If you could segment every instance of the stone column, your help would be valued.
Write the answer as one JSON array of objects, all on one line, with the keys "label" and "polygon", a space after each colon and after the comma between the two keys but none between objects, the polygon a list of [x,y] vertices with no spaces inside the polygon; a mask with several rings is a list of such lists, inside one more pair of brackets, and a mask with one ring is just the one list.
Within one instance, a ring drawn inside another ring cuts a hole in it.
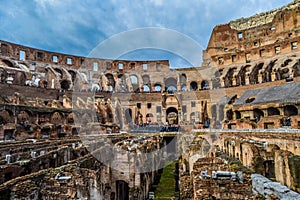
[{"label": "stone column", "polygon": [[236,77],[233,77],[232,80],[232,86],[236,86]]},{"label": "stone column", "polygon": [[262,74],[260,72],[258,75],[258,83],[262,83]]},{"label": "stone column", "polygon": [[248,73],[245,75],[245,85],[249,85],[250,83],[250,77]]},{"label": "stone column", "polygon": [[271,80],[272,82],[276,80],[276,74],[273,70],[271,73]]}]

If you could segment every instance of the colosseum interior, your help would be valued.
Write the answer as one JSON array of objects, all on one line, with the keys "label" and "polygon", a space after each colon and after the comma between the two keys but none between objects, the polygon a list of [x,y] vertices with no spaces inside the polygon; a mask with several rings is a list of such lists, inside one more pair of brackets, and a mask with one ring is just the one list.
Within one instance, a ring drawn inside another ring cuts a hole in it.
[{"label": "colosseum interior", "polygon": [[[179,199],[256,199],[260,197],[268,199],[300,199],[300,134],[300,46],[300,1],[295,1],[280,8],[215,26],[206,49],[203,53],[203,65],[187,68],[170,69],[168,60],[145,61],[127,60],[113,60],[76,56],[46,51],[4,41],[0,41],[0,136],[2,140],[0,147],[1,166],[0,171],[0,196],[6,199],[146,199],[158,172],[157,166],[163,165],[163,161],[158,161],[156,156],[166,157],[170,148],[154,155],[132,156],[131,152],[140,153],[167,146],[172,138],[176,138],[176,144],[173,150],[182,152],[178,159]],[[244,181],[213,179],[212,175],[200,176],[206,169],[210,175],[216,170],[236,172],[243,171]],[[105,151],[108,141],[115,147],[129,150],[122,158],[104,153],[100,161],[94,157],[89,148],[94,151]],[[148,158],[152,172],[138,173],[131,162],[145,162]],[[127,159],[129,172],[115,171],[111,166],[118,163],[118,159]],[[94,135],[105,135],[105,139],[93,141]],[[81,142],[83,136],[88,138],[88,143]],[[111,158],[117,159],[106,163],[101,160],[108,160]],[[142,139],[139,133],[147,135]]]}]

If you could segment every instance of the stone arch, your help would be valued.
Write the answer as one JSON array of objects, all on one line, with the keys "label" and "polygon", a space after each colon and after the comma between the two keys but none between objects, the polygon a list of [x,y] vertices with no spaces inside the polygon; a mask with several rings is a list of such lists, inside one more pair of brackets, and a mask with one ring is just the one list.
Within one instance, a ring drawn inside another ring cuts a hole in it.
[{"label": "stone arch", "polygon": [[61,89],[68,90],[70,88],[70,84],[68,80],[62,80],[60,83],[60,85]]},{"label": "stone arch", "polygon": [[207,80],[203,80],[201,83],[201,89],[204,90],[208,90],[209,88],[209,82]]},{"label": "stone arch", "polygon": [[262,74],[262,78],[263,82],[271,82],[272,80],[272,74],[273,68],[276,62],[277,62],[277,58],[276,60],[272,60],[267,66],[265,70]]},{"label": "stone arch", "polygon": [[293,105],[287,105],[285,106],[284,107],[284,115],[289,117],[290,116],[294,116],[298,115],[298,109]]},{"label": "stone arch", "polygon": [[245,65],[247,66],[242,66],[236,78],[236,84],[239,85],[246,85],[246,74],[250,66],[251,65]]},{"label": "stone arch", "polygon": [[15,68],[15,65],[10,61],[6,59],[1,59],[0,62],[1,60],[0,64],[5,65],[3,66],[7,67]]},{"label": "stone arch", "polygon": [[27,78],[26,80],[26,76],[24,72],[18,71],[15,73],[14,81],[13,79],[13,84],[17,85],[21,85],[24,86],[26,82]]},{"label": "stone arch", "polygon": [[62,70],[58,68],[54,68],[55,71],[59,74],[59,78],[62,79],[63,79],[63,74]]},{"label": "stone arch", "polygon": [[198,90],[198,85],[196,81],[192,81],[190,84],[190,91],[194,91]]},{"label": "stone arch", "polygon": [[146,116],[146,122],[153,122],[153,117],[154,117],[152,113],[147,113]]},{"label": "stone arch", "polygon": [[180,74],[179,80],[180,78],[180,84],[186,84],[187,82],[187,78],[186,74],[182,73],[184,74]]},{"label": "stone arch", "polygon": [[122,180],[117,180],[116,183],[116,199],[129,200],[129,191],[130,187],[129,189],[129,184],[126,182]]},{"label": "stone arch", "polygon": [[59,125],[63,124],[63,114],[59,113],[61,112],[55,111],[57,112],[53,112],[51,115],[50,119],[50,123],[57,125]]},{"label": "stone arch", "polygon": [[250,74],[249,81],[250,79],[250,84],[257,84],[258,82],[258,76],[259,70],[261,70],[264,64],[265,63],[260,63],[256,65],[255,66],[252,70]]},{"label": "stone arch", "polygon": [[300,76],[300,60],[298,60],[296,64],[292,67],[293,71],[293,77],[297,77]]},{"label": "stone arch", "polygon": [[264,115],[263,111],[257,108],[256,107],[253,111],[253,114],[254,118],[256,121],[257,123],[263,116],[264,118]]},{"label": "stone arch", "polygon": [[241,115],[240,111],[236,111],[238,110],[234,111],[235,115],[236,120],[237,119],[241,119]]},{"label": "stone arch", "polygon": [[128,124],[132,123],[133,120],[132,109],[128,108],[125,110],[125,120],[126,124]]},{"label": "stone arch", "polygon": [[161,92],[162,90],[162,85],[160,83],[156,83],[154,86],[154,91],[157,92]]},{"label": "stone arch", "polygon": [[76,116],[73,112],[69,114],[68,115],[66,118],[66,123],[69,124],[73,125],[75,122]]},{"label": "stone arch", "polygon": [[233,81],[232,81],[234,73],[236,69],[237,68],[230,68],[227,73],[225,77],[224,78],[224,83],[225,87],[229,87],[233,86]]},{"label": "stone arch", "polygon": [[146,84],[144,84],[143,87],[143,92],[151,92],[151,91],[150,87]]},{"label": "stone arch", "polygon": [[229,120],[233,120],[233,114],[234,114],[232,110],[232,109],[228,110],[226,112],[226,118]]},{"label": "stone arch", "polygon": [[177,89],[177,80],[175,78],[171,77],[166,79],[165,80],[165,90],[168,91],[176,91]]},{"label": "stone arch", "polygon": [[3,109],[5,110],[0,110],[0,124],[2,124],[13,123],[14,121],[14,117],[13,117],[14,115],[12,111],[7,109]]},{"label": "stone arch", "polygon": [[111,90],[114,90],[115,86],[115,81],[114,77],[111,73],[107,73],[106,75],[105,73],[106,79],[107,77],[108,83],[110,85],[107,85],[112,87]]},{"label": "stone arch", "polygon": [[280,115],[280,111],[276,108],[272,107],[271,107],[267,108],[268,117],[269,116]]},{"label": "stone arch", "polygon": [[178,124],[178,111],[177,109],[173,107],[169,107],[166,111],[167,121],[169,125],[176,124]]},{"label": "stone arch", "polygon": [[134,92],[139,92],[139,83],[138,76],[136,75],[130,75],[130,79],[132,86]]},{"label": "stone arch", "polygon": [[71,75],[71,79],[74,85],[75,82],[77,77],[76,76],[76,72],[72,70],[68,70],[68,73]]},{"label": "stone arch", "polygon": [[92,91],[96,91],[94,92],[99,91],[100,91],[100,86],[97,84],[92,84]]},{"label": "stone arch", "polygon": [[21,124],[28,123],[31,121],[33,116],[31,111],[26,110],[22,110],[22,112],[21,110],[17,116],[17,122]]}]

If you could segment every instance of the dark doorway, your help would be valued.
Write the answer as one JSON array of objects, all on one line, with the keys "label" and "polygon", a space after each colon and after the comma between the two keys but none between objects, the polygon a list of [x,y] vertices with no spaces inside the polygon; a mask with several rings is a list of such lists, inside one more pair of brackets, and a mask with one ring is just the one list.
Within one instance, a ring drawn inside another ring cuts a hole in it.
[{"label": "dark doorway", "polygon": [[61,89],[68,90],[70,86],[68,81],[67,80],[63,80],[62,82],[61,80]]},{"label": "dark doorway", "polygon": [[122,180],[118,180],[117,182],[116,180],[116,190],[117,196],[116,196],[117,198],[115,199],[120,200],[129,200],[129,188],[128,183]]},{"label": "dark doorway", "polygon": [[166,111],[167,121],[169,125],[176,124],[178,124],[178,110],[176,108],[172,107],[168,108]]}]

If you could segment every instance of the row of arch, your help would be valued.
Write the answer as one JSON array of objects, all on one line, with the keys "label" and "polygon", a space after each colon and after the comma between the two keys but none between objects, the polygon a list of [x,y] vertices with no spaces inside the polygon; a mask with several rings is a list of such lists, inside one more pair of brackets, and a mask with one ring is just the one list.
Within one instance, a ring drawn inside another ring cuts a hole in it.
[{"label": "row of arch", "polygon": [[215,77],[212,80],[212,87],[214,88],[225,87],[229,87],[243,85],[254,84],[268,82],[290,78],[296,77],[300,76],[300,60],[289,58],[284,60],[282,59],[278,59],[272,60],[267,63],[260,63],[253,65],[249,65],[237,66],[226,69],[220,70],[215,73]]},{"label": "row of arch", "polygon": [[[277,116],[281,115],[280,110],[277,108],[273,107],[269,107],[264,111],[258,108],[253,109],[253,116],[257,123],[261,118],[265,117],[270,116]],[[298,109],[296,106],[292,105],[287,105],[283,107],[283,113],[285,117],[295,116],[299,114]],[[237,111],[234,111],[231,109],[226,112],[226,117],[228,120],[241,119],[242,116],[240,111],[236,110]]]}]

